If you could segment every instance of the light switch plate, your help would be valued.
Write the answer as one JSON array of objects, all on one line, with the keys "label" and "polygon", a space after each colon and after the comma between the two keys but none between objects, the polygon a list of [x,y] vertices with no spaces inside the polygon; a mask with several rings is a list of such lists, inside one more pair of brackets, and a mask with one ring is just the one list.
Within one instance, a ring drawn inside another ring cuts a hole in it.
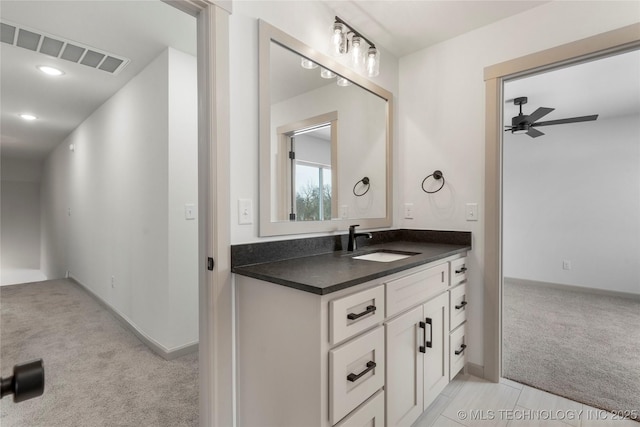
[{"label": "light switch plate", "polygon": [[469,221],[478,221],[478,204],[476,203],[467,203],[466,206],[466,220]]},{"label": "light switch plate", "polygon": [[252,199],[238,199],[238,224],[242,225],[251,224],[253,223],[252,203]]},{"label": "light switch plate", "polygon": [[185,204],[185,219],[188,220],[195,220],[196,216],[196,209],[194,204]]}]

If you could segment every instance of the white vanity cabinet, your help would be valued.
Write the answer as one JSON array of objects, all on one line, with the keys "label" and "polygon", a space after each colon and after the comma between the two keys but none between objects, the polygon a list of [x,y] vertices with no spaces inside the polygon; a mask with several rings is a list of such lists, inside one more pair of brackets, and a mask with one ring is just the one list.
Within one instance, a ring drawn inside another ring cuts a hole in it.
[{"label": "white vanity cabinet", "polygon": [[460,254],[324,295],[320,295],[240,275],[235,276],[236,296],[237,424],[241,427],[308,427],[383,426],[409,426],[417,419],[448,383],[452,374],[464,361],[464,356],[451,359],[450,348],[465,338],[459,336],[462,326],[456,316],[457,329],[452,327],[451,304],[458,296],[451,297],[451,291],[467,284],[463,281],[451,288],[452,264],[460,261]]},{"label": "white vanity cabinet", "polygon": [[468,304],[467,293],[467,278],[466,257],[462,257],[454,261],[450,262],[451,288],[449,291],[450,296],[449,301],[450,324],[449,331],[449,379],[451,380],[465,367],[466,359],[465,355],[467,346],[466,333],[466,320]]}]

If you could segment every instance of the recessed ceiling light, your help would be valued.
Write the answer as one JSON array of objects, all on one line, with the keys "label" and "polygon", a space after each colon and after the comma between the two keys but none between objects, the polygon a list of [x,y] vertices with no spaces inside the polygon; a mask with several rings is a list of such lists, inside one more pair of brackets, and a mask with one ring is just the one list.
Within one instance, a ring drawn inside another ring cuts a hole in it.
[{"label": "recessed ceiling light", "polygon": [[59,76],[64,74],[64,72],[56,68],[48,66],[38,66],[37,68],[42,72],[48,75],[55,76]]},{"label": "recessed ceiling light", "polygon": [[30,121],[37,119],[37,117],[31,114],[28,114],[24,113],[19,115],[22,119]]}]

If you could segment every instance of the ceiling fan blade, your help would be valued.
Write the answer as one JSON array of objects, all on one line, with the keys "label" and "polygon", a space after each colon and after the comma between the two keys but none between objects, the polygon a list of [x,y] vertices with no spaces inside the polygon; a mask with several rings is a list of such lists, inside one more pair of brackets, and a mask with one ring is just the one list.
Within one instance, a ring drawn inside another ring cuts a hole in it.
[{"label": "ceiling fan blade", "polygon": [[540,107],[531,114],[531,115],[527,116],[527,121],[530,123],[536,122],[539,119],[543,117],[553,111],[554,111],[554,108]]},{"label": "ceiling fan blade", "polygon": [[577,122],[592,121],[597,119],[599,115],[595,115],[583,116],[571,118],[554,120],[534,123],[530,126],[544,126],[562,124],[573,123]]},{"label": "ceiling fan blade", "polygon": [[533,128],[529,128],[528,132],[526,134],[531,137],[534,138],[544,135],[545,135],[544,133]]}]

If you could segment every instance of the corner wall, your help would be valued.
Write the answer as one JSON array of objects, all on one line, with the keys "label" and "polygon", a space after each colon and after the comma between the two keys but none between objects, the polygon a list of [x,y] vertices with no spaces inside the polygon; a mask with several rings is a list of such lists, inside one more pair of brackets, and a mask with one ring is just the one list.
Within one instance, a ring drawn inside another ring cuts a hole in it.
[{"label": "corner wall", "polygon": [[[42,195],[44,256],[48,270],[62,278],[65,271],[96,295],[163,351],[172,351],[196,343],[198,338],[197,220],[185,221],[184,204],[197,204],[197,142],[196,59],[168,48],[78,127],[46,160]],[[71,143],[76,151],[68,150]]]},{"label": "corner wall", "polygon": [[[505,277],[630,293],[640,294],[640,131],[640,115],[630,115],[586,123],[558,126],[544,136],[544,140],[533,144],[510,134],[505,138],[503,176],[503,273]],[[563,260],[571,261],[571,270],[563,269]]]},{"label": "corner wall", "polygon": [[[483,73],[485,67],[635,23],[640,20],[640,4],[636,2],[551,2],[444,42],[400,59],[400,81],[398,126],[400,130],[399,149],[399,166],[394,177],[402,189],[396,200],[399,205],[414,203],[414,220],[401,219],[401,226],[407,228],[472,231],[473,235],[473,249],[469,257],[469,362],[483,366],[484,270],[484,155],[485,87]],[[436,169],[443,171],[447,184],[438,194],[426,195],[420,188],[421,180]],[[465,204],[476,201],[479,205],[479,222],[466,222],[464,212]]]},{"label": "corner wall", "polygon": [[0,169],[1,173],[0,192],[1,197],[0,228],[1,243],[0,256],[0,268],[5,272],[9,269],[21,269],[40,270],[40,186],[41,162],[18,158],[8,158],[2,155]]}]

